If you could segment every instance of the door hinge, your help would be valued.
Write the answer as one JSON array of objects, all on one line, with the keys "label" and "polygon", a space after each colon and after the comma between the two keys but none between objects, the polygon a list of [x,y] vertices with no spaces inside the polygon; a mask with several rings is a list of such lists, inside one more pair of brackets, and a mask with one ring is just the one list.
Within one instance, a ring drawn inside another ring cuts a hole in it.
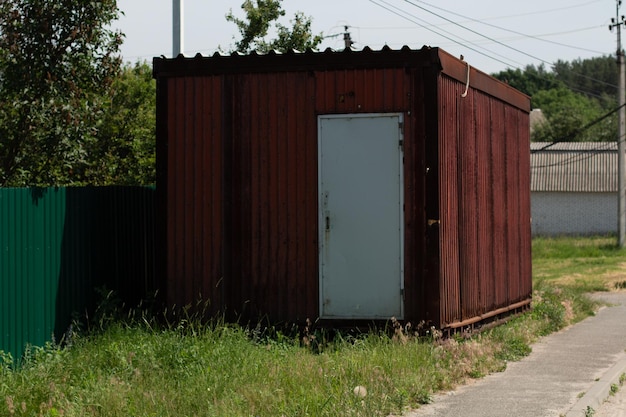
[{"label": "door hinge", "polygon": [[399,140],[398,143],[400,148],[403,149],[403,140]]}]

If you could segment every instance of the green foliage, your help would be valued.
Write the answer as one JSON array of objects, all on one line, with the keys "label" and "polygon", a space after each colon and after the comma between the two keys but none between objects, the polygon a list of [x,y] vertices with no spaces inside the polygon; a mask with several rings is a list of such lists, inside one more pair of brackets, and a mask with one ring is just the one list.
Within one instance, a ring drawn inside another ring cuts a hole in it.
[{"label": "green foliage", "polygon": [[[256,4],[251,0],[245,0],[241,7],[245,14],[245,19],[241,19],[234,16],[231,10],[226,16],[226,20],[236,24],[241,34],[241,40],[236,41],[236,52],[247,53],[254,50],[263,53],[273,50],[284,52],[291,50],[303,51],[309,49],[315,49],[322,41],[322,35],[313,35],[311,31],[311,19],[305,16],[301,12],[297,12],[291,22],[291,28],[275,22],[286,14],[281,5],[281,0],[256,0]],[[277,39],[268,42],[264,39],[267,35],[274,22],[277,33]]]},{"label": "green foliage", "polygon": [[[532,343],[540,336],[584,317],[570,314],[590,307],[575,288],[562,287],[553,280],[542,279],[535,285],[532,311],[512,319],[505,324],[475,334],[467,332],[443,339],[439,333],[423,337],[411,325],[396,323],[383,331],[374,329],[365,334],[336,333],[332,338],[319,334],[325,347],[318,350],[304,343],[303,336],[312,337],[312,329],[295,336],[287,336],[277,329],[260,326],[245,327],[220,321],[206,322],[197,317],[183,315],[179,321],[169,324],[140,315],[115,313],[116,303],[110,292],[103,289],[102,313],[117,320],[105,320],[95,333],[76,334],[74,343],[63,348],[53,344],[30,349],[20,368],[11,367],[9,358],[0,370],[0,415],[21,416],[166,416],[192,415],[267,416],[335,416],[340,409],[342,416],[375,416],[400,415],[407,408],[430,402],[434,393],[451,388],[469,379],[504,370],[508,362],[529,355]],[[545,260],[552,262],[571,256],[586,256],[617,252],[607,238],[561,240],[542,239],[535,245],[534,262]]]},{"label": "green foliage", "polygon": [[252,0],[245,0],[241,7],[246,15],[246,20],[237,18],[233,15],[232,10],[226,15],[226,20],[236,24],[243,38],[235,44],[237,52],[247,52],[254,48],[258,39],[261,39],[266,36],[270,27],[272,22],[285,14],[281,7],[280,0],[257,0],[255,5]]},{"label": "green foliage", "polygon": [[277,23],[278,38],[266,45],[261,45],[261,51],[270,51],[268,50],[285,51],[293,50],[304,51],[310,49],[314,50],[322,42],[322,35],[313,35],[311,31],[311,19],[304,16],[301,12],[297,12],[292,21],[291,19],[292,29]]},{"label": "green foliage", "polygon": [[0,350],[0,377],[3,377],[9,373],[14,365],[14,360],[11,354]]},{"label": "green foliage", "polygon": [[530,65],[523,70],[517,69],[508,69],[492,75],[494,77],[510,85],[520,91],[532,97],[535,94],[540,91],[559,87],[563,84],[558,81],[552,72],[547,71],[543,65],[537,67]]},{"label": "green foliage", "polygon": [[616,87],[618,83],[616,58],[613,56],[604,56],[587,59],[579,59],[568,62],[559,60],[553,65],[553,71],[557,78],[568,86],[575,86],[576,89],[587,94],[589,98],[597,98],[601,96],[615,97],[616,93]]},{"label": "green foliage", "polygon": [[87,181],[89,177],[91,150],[97,141],[97,126],[103,110],[103,97],[119,71],[121,60],[118,53],[123,35],[110,29],[110,24],[120,14],[115,0],[106,0],[95,2],[79,2],[67,0],[10,0],[0,2],[0,116],[0,186],[77,184]]},{"label": "green foliage", "polygon": [[595,411],[591,406],[587,406],[585,411],[584,412],[584,416],[587,417],[591,417],[595,415]]},{"label": "green foliage", "polygon": [[[530,353],[530,345],[537,337],[537,320],[529,313],[478,335],[463,334],[453,338],[422,337],[409,326],[394,326],[394,334],[374,329],[367,333],[352,335],[337,333],[322,351],[314,351],[301,341],[301,336],[288,337],[275,329],[258,326],[251,328],[216,321],[208,322],[191,317],[169,325],[159,325],[157,320],[131,318],[113,322],[91,334],[77,335],[73,344],[62,349],[52,344],[30,350],[19,370],[6,367],[0,385],[0,412],[15,416],[42,415],[86,416],[223,415],[241,416],[260,415],[335,416],[338,409],[346,416],[386,416],[392,413],[398,415],[407,408],[431,402],[433,393],[505,368],[507,361],[516,360]],[[113,304],[105,300],[106,311]]]},{"label": "green foliage", "polygon": [[614,140],[612,121],[608,118],[588,129],[580,131],[582,127],[601,117],[605,112],[598,102],[564,87],[538,91],[531,99],[535,108],[540,108],[549,122],[539,125],[533,132],[532,140],[545,142],[562,141],[607,141]]},{"label": "green foliage", "polygon": [[564,327],[567,323],[565,306],[561,303],[560,290],[550,287],[548,287],[541,290],[535,290],[534,297],[534,301],[532,313],[537,320],[545,320],[545,326],[542,326],[539,335],[545,335],[557,331]]},{"label": "green foliage", "polygon": [[[556,285],[566,291],[574,291],[570,296],[578,300],[577,305],[585,305],[583,293],[593,291],[605,291],[614,287],[614,283],[619,281],[620,274],[615,275],[615,271],[619,271],[626,250],[619,248],[615,236],[597,236],[593,237],[539,237],[533,239],[533,278],[535,287],[540,286],[546,282],[550,285]],[[587,310],[594,307],[586,307]]]},{"label": "green foliage", "polygon": [[533,258],[534,262],[545,260],[552,262],[554,260],[580,258],[601,258],[603,262],[606,262],[606,258],[617,258],[618,262],[620,257],[624,256],[625,251],[619,247],[616,236],[605,236],[567,237],[564,236],[554,237],[537,237],[533,238],[532,246]]},{"label": "green foliage", "polygon": [[91,154],[99,156],[90,168],[91,184],[142,185],[154,184],[156,175],[155,161],[156,113],[156,82],[153,78],[151,66],[144,62],[124,66],[119,76],[115,78],[107,94],[102,117],[98,124],[98,140]]},{"label": "green foliage", "polygon": [[539,142],[572,141],[615,141],[617,137],[617,115],[613,114],[597,123],[593,123],[612,111],[617,107],[616,93],[617,71],[615,59],[609,56],[605,56],[590,59],[567,62],[558,60],[548,72],[543,65],[536,67],[531,65],[522,70],[508,69],[492,75],[530,96],[533,108],[542,110],[547,122],[533,129],[531,140]]}]

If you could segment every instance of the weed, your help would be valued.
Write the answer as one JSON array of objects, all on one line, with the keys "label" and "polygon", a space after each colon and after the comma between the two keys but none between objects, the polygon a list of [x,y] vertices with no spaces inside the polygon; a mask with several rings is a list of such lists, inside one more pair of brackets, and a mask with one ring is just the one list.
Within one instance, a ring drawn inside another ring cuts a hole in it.
[{"label": "weed", "polygon": [[613,396],[614,395],[619,391],[619,385],[614,383],[612,383],[610,387],[610,391],[609,394]]},{"label": "weed", "polygon": [[14,364],[14,360],[11,354],[0,350],[0,376],[3,376],[9,373],[13,368]]},{"label": "weed", "polygon": [[562,298],[560,289],[552,287],[541,287],[535,290],[534,299],[534,303],[532,313],[537,320],[544,320],[545,325],[541,332],[541,336],[561,329],[567,324],[566,319],[566,308],[561,302]]},{"label": "weed", "polygon": [[503,342],[504,346],[502,350],[498,356],[502,359],[509,361],[516,361],[530,354],[532,350],[527,341],[521,336],[513,336],[511,337],[507,337]]},{"label": "weed", "polygon": [[95,289],[95,290],[99,297],[99,301],[94,314],[93,323],[97,324],[101,330],[113,322],[117,319],[120,319],[120,314],[122,310],[122,302],[114,291],[110,290],[103,286]]},{"label": "weed", "polygon": [[421,390],[416,394],[415,399],[418,404],[430,404],[432,401],[432,396],[430,392],[423,390]]},{"label": "weed", "polygon": [[[207,319],[208,301],[199,300],[193,305],[152,315],[140,309],[124,313],[114,293],[104,288],[100,291],[102,302],[89,327],[74,326],[70,343],[52,343],[41,348],[29,348],[20,368],[13,367],[13,358],[0,354],[0,415],[20,416],[37,415],[91,416],[210,415],[297,415],[334,416],[339,409],[346,417],[385,416],[432,401],[433,392],[451,389],[469,379],[504,370],[508,362],[530,354],[532,343],[539,337],[593,313],[595,305],[583,295],[586,289],[601,287],[602,280],[587,279],[585,273],[605,268],[599,260],[619,260],[622,252],[607,240],[598,239],[589,244],[581,240],[538,241],[534,255],[536,261],[533,310],[480,333],[464,332],[445,339],[439,330],[424,322],[413,325],[390,319],[389,326],[364,333],[332,331],[318,327],[316,322],[308,320],[304,328],[274,325],[266,321],[247,325],[225,323],[222,317]],[[567,263],[567,273],[582,277],[565,280],[558,273],[558,266]]]},{"label": "weed", "polygon": [[593,417],[593,414],[594,416],[596,411],[590,406],[587,406],[586,411],[585,409],[584,416],[587,417]]}]

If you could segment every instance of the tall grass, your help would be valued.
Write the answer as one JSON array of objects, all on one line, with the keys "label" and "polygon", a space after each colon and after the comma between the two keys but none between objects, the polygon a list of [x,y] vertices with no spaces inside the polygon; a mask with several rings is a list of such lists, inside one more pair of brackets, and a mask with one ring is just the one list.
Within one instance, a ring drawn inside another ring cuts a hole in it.
[{"label": "tall grass", "polygon": [[14,369],[10,358],[0,354],[0,416],[276,416],[386,416],[430,401],[433,393],[451,388],[467,380],[505,369],[508,361],[517,360],[529,353],[533,341],[593,312],[594,305],[585,298],[576,281],[563,280],[550,266],[559,259],[579,265],[567,273],[580,273],[583,281],[589,264],[581,260],[615,258],[614,268],[619,265],[622,252],[599,240],[590,245],[577,240],[551,241],[541,239],[534,242],[534,261],[539,263],[534,272],[542,277],[535,282],[533,310],[502,325],[476,334],[462,333],[443,339],[435,330],[420,336],[410,326],[392,322],[387,329],[375,329],[363,334],[337,333],[333,339],[312,335],[305,332],[287,335],[276,329],[235,325],[221,322],[204,323],[192,318],[164,325],[140,314],[124,320],[102,317],[93,331],[79,333],[63,348],[54,344],[30,349],[20,369]]},{"label": "tall grass", "polygon": [[[355,337],[336,338],[320,352],[314,352],[294,337],[255,339],[250,330],[239,326],[222,324],[197,326],[192,332],[185,326],[164,329],[135,323],[131,325],[113,324],[102,333],[78,337],[70,348],[63,349],[53,345],[32,349],[22,369],[13,371],[6,365],[1,374],[0,393],[5,403],[0,409],[0,414],[14,416],[223,416],[383,416],[429,400],[433,391],[450,388],[471,375],[478,376],[504,367],[503,361],[495,357],[476,341],[466,341],[422,339],[410,334],[403,335],[402,341],[383,331],[375,331]],[[368,391],[365,396],[355,395],[354,389],[361,385]]]}]

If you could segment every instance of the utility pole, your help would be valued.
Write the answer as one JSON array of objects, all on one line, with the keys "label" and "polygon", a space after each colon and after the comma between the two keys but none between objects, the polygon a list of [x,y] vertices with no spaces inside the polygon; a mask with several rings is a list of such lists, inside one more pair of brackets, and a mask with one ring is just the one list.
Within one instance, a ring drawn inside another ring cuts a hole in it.
[{"label": "utility pole", "polygon": [[344,38],[343,36],[344,41],[344,45],[345,49],[350,49],[353,43],[351,39],[351,36],[349,32],[348,33],[349,26],[345,25],[347,26],[344,26]]},{"label": "utility pole", "polygon": [[619,247],[623,248],[626,242],[626,172],[626,148],[625,144],[626,134],[626,110],[625,106],[626,98],[626,74],[624,66],[624,53],[621,43],[621,29],[622,25],[626,24],[624,15],[619,16],[619,9],[621,5],[621,0],[616,0],[616,17],[611,19],[610,30],[616,27],[617,37],[617,48],[616,52],[618,68],[618,77],[619,81],[618,92],[618,103],[619,107],[618,116],[618,136],[617,140],[618,148],[618,231]]},{"label": "utility pole", "polygon": [[183,5],[183,0],[173,0],[173,56],[174,58],[183,52],[184,38],[184,28]]}]

